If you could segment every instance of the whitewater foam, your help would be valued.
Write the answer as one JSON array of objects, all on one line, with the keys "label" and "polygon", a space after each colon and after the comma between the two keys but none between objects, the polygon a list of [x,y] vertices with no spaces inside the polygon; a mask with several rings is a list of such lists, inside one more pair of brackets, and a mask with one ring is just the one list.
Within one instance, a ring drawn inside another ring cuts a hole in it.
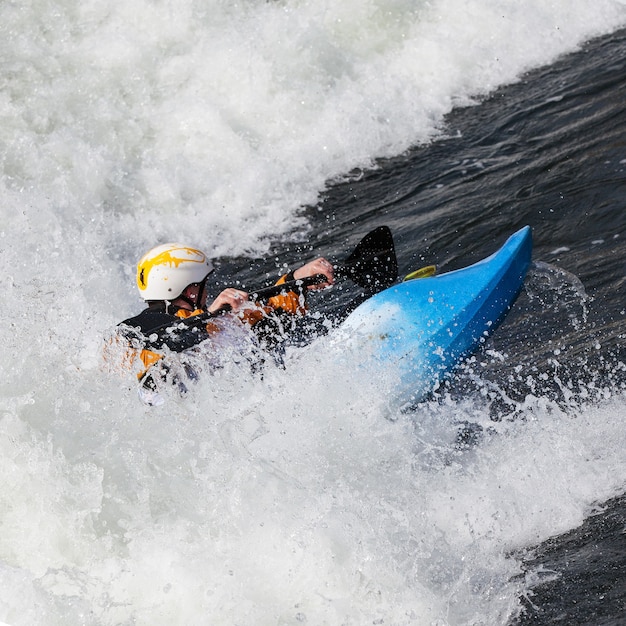
[{"label": "whitewater foam", "polygon": [[[511,552],[579,523],[594,501],[623,491],[624,397],[616,393],[573,414],[546,399],[530,397],[516,411],[525,419],[492,426],[480,401],[445,401],[421,407],[418,415],[389,414],[382,376],[365,377],[312,350],[303,352],[289,371],[269,368],[262,379],[235,365],[212,376],[211,383],[153,409],[139,403],[133,382],[101,371],[102,334],[135,310],[134,265],[143,251],[159,241],[185,239],[219,255],[262,255],[275,240],[303,238],[308,228],[300,207],[315,202],[327,182],[445,133],[444,116],[455,106],[468,104],[530,69],[626,23],[625,4],[616,0],[512,4],[505,2],[219,2],[35,2],[0,4],[0,143],[0,275],[3,360],[0,377],[0,618],[10,624],[127,623],[243,623],[497,623],[515,611],[521,587],[520,564]],[[457,450],[458,423],[469,418],[495,430],[475,449]],[[530,510],[533,524],[521,523]]]}]

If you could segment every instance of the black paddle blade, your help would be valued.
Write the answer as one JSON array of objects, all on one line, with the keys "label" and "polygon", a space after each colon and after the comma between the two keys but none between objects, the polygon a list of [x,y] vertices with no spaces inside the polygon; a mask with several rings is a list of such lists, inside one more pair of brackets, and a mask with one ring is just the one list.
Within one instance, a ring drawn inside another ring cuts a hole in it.
[{"label": "black paddle blade", "polygon": [[381,226],[367,234],[360,242],[343,264],[337,266],[336,271],[337,276],[348,278],[363,288],[370,294],[376,293],[390,286],[396,282],[398,274],[398,267],[392,233],[388,226]]}]

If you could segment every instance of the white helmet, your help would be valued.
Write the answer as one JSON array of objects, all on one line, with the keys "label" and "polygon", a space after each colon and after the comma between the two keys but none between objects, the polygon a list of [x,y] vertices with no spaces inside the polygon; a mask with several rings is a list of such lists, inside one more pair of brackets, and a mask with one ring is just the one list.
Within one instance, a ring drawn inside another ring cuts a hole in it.
[{"label": "white helmet", "polygon": [[202,251],[177,243],[168,243],[156,247],[147,252],[140,260],[137,267],[137,284],[141,297],[147,301],[173,300],[180,296],[186,287],[191,284],[202,282],[213,269],[213,265]]}]

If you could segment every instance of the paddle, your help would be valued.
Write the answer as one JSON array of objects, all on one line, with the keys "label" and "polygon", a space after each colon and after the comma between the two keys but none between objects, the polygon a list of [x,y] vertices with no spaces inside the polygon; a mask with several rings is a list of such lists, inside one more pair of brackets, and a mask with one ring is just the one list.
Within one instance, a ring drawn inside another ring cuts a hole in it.
[{"label": "paddle", "polygon": [[286,291],[302,291],[307,287],[323,283],[327,281],[327,277],[321,273],[313,276],[300,279],[296,279],[279,284],[258,289],[249,292],[249,300],[255,301],[258,300],[264,300],[280,294]]},{"label": "paddle", "polygon": [[[337,262],[334,266],[336,277],[349,279],[365,289],[367,297],[393,284],[397,279],[398,268],[393,239],[391,231],[388,226],[381,226],[368,233],[357,245],[351,254],[342,262]],[[317,275],[249,291],[249,299],[254,300],[265,300],[286,291],[302,291],[309,286],[324,283],[328,279],[322,274]],[[209,319],[224,314],[231,310],[230,305],[224,305],[215,311],[200,314],[189,318],[181,319],[180,323],[190,328],[200,327]],[[152,332],[161,330],[160,326]],[[162,328],[170,326],[166,324]]]},{"label": "paddle", "polygon": [[392,234],[388,226],[381,226],[367,234],[343,263],[335,266],[337,276],[347,278],[351,280],[366,290],[370,295],[390,286],[396,282],[398,275],[398,266]]},{"label": "paddle", "polygon": [[[364,288],[369,296],[390,286],[396,282],[398,274],[398,268],[393,239],[389,227],[381,226],[367,234],[358,244],[351,254],[342,262],[334,262],[335,277],[349,279]],[[324,283],[327,279],[322,273],[314,276],[292,281],[255,290],[250,292],[250,300],[270,298],[285,291],[298,290],[314,285]]]}]

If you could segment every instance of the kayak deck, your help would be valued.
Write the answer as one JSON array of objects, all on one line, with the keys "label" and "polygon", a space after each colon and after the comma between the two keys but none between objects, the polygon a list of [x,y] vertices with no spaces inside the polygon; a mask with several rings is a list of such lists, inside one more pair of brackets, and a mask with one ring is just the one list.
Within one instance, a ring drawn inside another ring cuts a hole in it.
[{"label": "kayak deck", "polygon": [[398,367],[400,394],[406,401],[419,401],[428,393],[466,357],[473,352],[497,327],[506,315],[521,290],[531,260],[532,238],[530,227],[526,226],[510,236],[501,248],[490,256],[468,267],[431,277],[411,280],[397,284],[377,294],[356,308],[342,324],[343,333],[348,333],[350,344],[360,350],[364,348],[381,364]]}]

